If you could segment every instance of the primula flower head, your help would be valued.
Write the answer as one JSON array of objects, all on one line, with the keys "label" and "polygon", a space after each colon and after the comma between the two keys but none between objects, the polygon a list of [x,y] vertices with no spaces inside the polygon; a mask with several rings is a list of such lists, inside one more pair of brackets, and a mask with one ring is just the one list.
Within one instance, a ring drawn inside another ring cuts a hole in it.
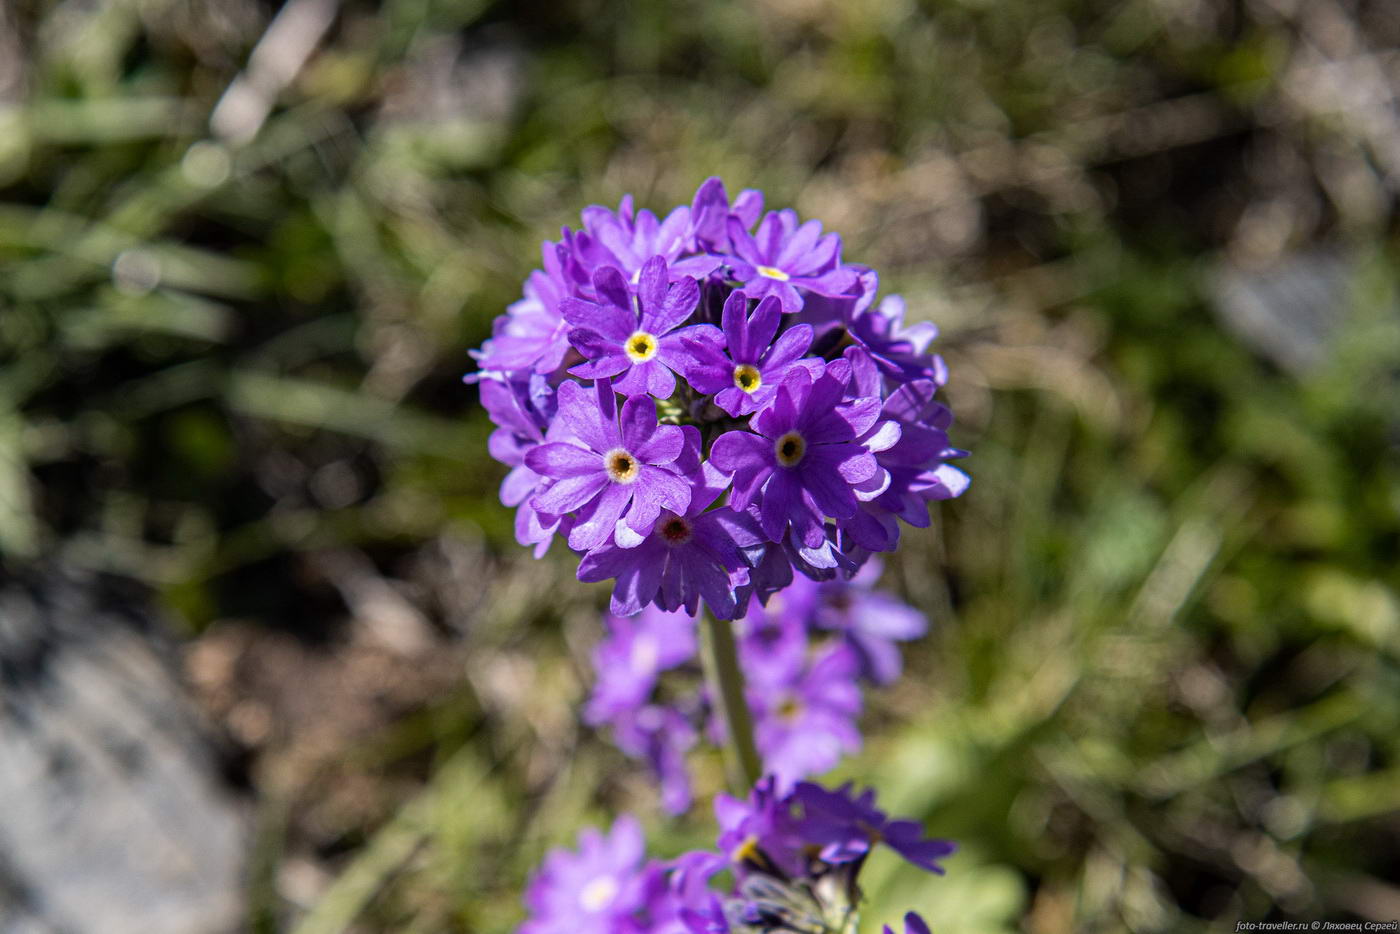
[{"label": "primula flower head", "polygon": [[931,397],[947,379],[946,368],[927,348],[936,331],[927,321],[906,326],[903,301],[889,295],[877,303],[875,270],[843,261],[840,237],[786,209],[763,214],[763,194],[746,189],[731,200],[722,182],[714,177],[703,182],[691,203],[659,216],[623,198],[617,209],[586,208],[582,227],[542,246],[543,261],[474,356],[481,370],[469,376],[496,425],[490,452],[510,469],[501,500],[517,510],[517,539],[542,553],[561,534],[580,556],[579,577],[589,581],[614,579],[613,612],[634,614],[647,605],[697,611],[701,602],[724,617],[741,616],[754,596],[764,600],[799,574],[817,580],[848,578],[874,553],[896,547],[899,523],[928,524],[927,502],[961,494],[967,478],[946,462],[964,453],[947,443],[948,412]]},{"label": "primula flower head", "polygon": [[[805,806],[798,793],[777,795],[771,778],[761,779],[745,802],[719,795],[715,812],[721,826],[718,853],[705,850],[689,852],[669,862],[648,865],[644,902],[632,915],[617,920],[617,932],[642,930],[658,934],[855,934],[863,899],[859,879],[865,856],[834,861],[824,859],[822,838],[812,836],[799,813]],[[906,914],[904,934],[928,934],[928,929],[916,914]],[[847,788],[831,792],[817,785],[810,788],[848,801]],[[885,828],[913,822],[885,820]]]}]

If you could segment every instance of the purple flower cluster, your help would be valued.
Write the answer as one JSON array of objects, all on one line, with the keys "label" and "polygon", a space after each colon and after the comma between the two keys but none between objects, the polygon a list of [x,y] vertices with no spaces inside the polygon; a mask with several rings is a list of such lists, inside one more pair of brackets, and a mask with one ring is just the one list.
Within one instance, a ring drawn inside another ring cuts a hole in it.
[{"label": "purple flower cluster", "polygon": [[[541,554],[557,535],[582,556],[577,576],[584,581],[614,580],[612,613],[628,617],[649,606],[695,614],[702,600],[721,619],[744,617],[753,597],[764,603],[800,575],[818,581],[849,579],[872,554],[896,547],[900,524],[928,525],[928,501],[958,496],[969,482],[949,461],[964,454],[948,443],[949,410],[934,398],[948,376],[941,359],[927,350],[937,330],[930,324],[903,325],[904,303],[894,295],[875,303],[879,283],[874,270],[842,260],[840,237],[786,209],[763,214],[762,194],[746,190],[731,201],[722,183],[713,177],[700,186],[692,203],[659,218],[624,198],[617,211],[595,206],[583,211],[583,226],[543,245],[543,261],[475,357],[482,402],[496,424],[490,453],[511,469],[501,489],[502,502],[517,508],[516,537]],[[889,664],[865,653],[860,666]]]},{"label": "purple flower cluster", "polygon": [[[801,576],[764,606],[754,605],[737,624],[739,659],[747,679],[747,700],[754,719],[756,746],[779,791],[788,792],[802,779],[823,773],[861,745],[857,722],[862,710],[862,682],[889,683],[902,668],[898,642],[919,637],[927,631],[926,617],[893,596],[873,588],[880,571],[879,561],[870,561],[853,579],[815,582]],[[629,755],[647,762],[660,780],[663,807],[672,814],[689,809],[692,795],[684,758],[703,732],[722,742],[724,729],[710,708],[699,678],[695,620],[684,614],[650,607],[637,617],[607,617],[607,633],[594,652],[595,689],[583,715],[592,726],[610,726],[615,743]],[[661,686],[662,673],[678,669],[677,683]]]},{"label": "purple flower cluster", "polygon": [[[532,914],[521,934],[751,934],[783,930],[842,934],[855,930],[861,897],[857,876],[872,848],[883,844],[920,869],[942,874],[940,861],[955,852],[952,842],[925,837],[921,826],[910,820],[892,820],[876,807],[872,790],[855,796],[849,785],[835,790],[800,782],[789,794],[778,794],[771,778],[762,780],[744,801],[725,796],[716,798],[715,810],[720,828],[718,851],[693,851],[671,861],[644,860],[641,833],[634,818],[621,817],[606,837],[592,829],[580,835],[578,851],[553,850],[533,879],[526,898]],[[924,921],[912,913],[905,916],[906,934],[929,934]],[[727,885],[715,883],[728,870]]]}]

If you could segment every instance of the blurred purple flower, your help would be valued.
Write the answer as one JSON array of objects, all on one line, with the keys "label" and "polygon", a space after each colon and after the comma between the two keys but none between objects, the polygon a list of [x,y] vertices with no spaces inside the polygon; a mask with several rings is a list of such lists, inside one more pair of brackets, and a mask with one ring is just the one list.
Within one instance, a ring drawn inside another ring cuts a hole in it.
[{"label": "blurred purple flower", "polygon": [[697,741],[697,732],[681,712],[663,705],[651,704],[614,719],[614,737],[618,747],[628,754],[647,762],[660,782],[662,807],[670,814],[680,814],[689,809],[692,800],[690,779],[685,764],[685,755]]},{"label": "blurred purple flower", "polygon": [[804,867],[803,842],[793,815],[789,796],[778,794],[775,776],[764,776],[754,787],[745,801],[722,793],[714,797],[714,812],[721,831],[716,845],[735,865],[791,876],[800,875]]},{"label": "blurred purple flower", "polygon": [[593,661],[596,677],[594,691],[584,710],[584,720],[592,725],[602,724],[622,715],[635,712],[647,704],[656,686],[660,673],[690,661],[696,654],[696,623],[693,617],[680,613],[667,612],[653,605],[636,617],[607,616],[607,635],[594,650]]},{"label": "blurred purple flower", "polygon": [[750,680],[747,698],[755,720],[755,741],[767,771],[774,775],[778,792],[786,793],[798,780],[827,771],[838,763],[842,755],[860,749],[861,737],[856,721],[863,704],[858,682],[859,660],[849,646],[835,645],[822,650],[816,657],[769,681]]},{"label": "blurred purple flower", "polygon": [[529,884],[525,900],[532,916],[520,929],[520,934],[619,934],[641,930],[633,915],[643,904],[645,893],[645,876],[640,865],[643,855],[643,840],[640,826],[634,818],[624,815],[618,819],[607,837],[595,829],[586,829],[579,835],[577,852],[560,849],[552,850]]},{"label": "blurred purple flower", "polygon": [[898,677],[902,668],[902,658],[897,642],[915,639],[927,633],[928,623],[925,615],[890,594],[871,589],[881,572],[881,563],[872,559],[850,581],[834,580],[815,585],[819,592],[812,619],[814,627],[841,633],[859,657],[861,674],[878,684],[888,684]]}]

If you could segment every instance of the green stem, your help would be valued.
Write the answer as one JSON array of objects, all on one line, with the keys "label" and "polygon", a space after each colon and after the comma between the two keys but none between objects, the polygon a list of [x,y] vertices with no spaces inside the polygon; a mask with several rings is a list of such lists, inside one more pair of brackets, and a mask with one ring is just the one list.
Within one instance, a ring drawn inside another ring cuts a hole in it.
[{"label": "green stem", "polygon": [[702,660],[706,677],[711,687],[717,709],[724,723],[726,735],[725,754],[731,785],[738,796],[745,797],[761,775],[761,762],[754,742],[752,720],[745,696],[745,680],[738,661],[736,642],[730,621],[717,619],[706,611],[703,615],[703,637]]}]

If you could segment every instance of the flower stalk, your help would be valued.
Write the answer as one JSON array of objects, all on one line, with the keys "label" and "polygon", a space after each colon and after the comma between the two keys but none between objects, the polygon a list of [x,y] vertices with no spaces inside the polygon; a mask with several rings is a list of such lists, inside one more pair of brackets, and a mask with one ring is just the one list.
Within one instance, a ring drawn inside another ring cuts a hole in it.
[{"label": "flower stalk", "polygon": [[706,678],[713,692],[715,705],[723,721],[726,738],[724,752],[731,787],[736,795],[745,797],[761,776],[762,768],[754,738],[752,718],[745,695],[745,681],[738,659],[736,642],[731,622],[717,618],[714,613],[704,612],[701,616],[703,621],[702,660]]}]

